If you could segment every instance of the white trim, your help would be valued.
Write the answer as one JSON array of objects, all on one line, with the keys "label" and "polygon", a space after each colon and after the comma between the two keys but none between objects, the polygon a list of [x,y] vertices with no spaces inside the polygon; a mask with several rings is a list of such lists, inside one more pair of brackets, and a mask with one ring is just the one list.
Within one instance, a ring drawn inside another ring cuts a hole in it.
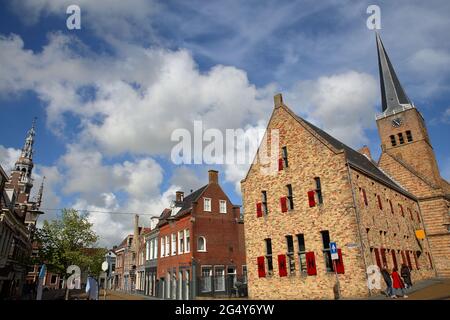
[{"label": "white trim", "polygon": [[[211,198],[207,198],[205,197],[203,198],[204,206],[204,211],[209,212],[213,211],[212,210],[212,203]],[[207,204],[206,206],[207,200],[209,201],[209,208],[207,208]]]},{"label": "white trim", "polygon": [[[219,200],[219,213],[224,214],[228,213],[227,212],[227,201],[225,200],[221,200],[223,199]],[[222,211],[222,204],[224,204],[224,211]]]},{"label": "white trim", "polygon": [[[197,239],[197,251],[200,252],[207,252],[206,238],[203,236],[199,236]],[[199,240],[202,238],[203,239],[204,249],[200,250],[199,247]]]}]

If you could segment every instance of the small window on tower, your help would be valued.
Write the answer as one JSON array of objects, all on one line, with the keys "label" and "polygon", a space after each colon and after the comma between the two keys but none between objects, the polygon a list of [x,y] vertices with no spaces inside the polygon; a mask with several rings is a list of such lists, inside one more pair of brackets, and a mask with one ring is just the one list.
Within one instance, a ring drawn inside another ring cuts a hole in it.
[{"label": "small window on tower", "polygon": [[390,136],[392,146],[396,146],[397,143],[396,142],[395,136],[393,135]]},{"label": "small window on tower", "polygon": [[402,133],[400,133],[398,134],[399,140],[399,142],[400,144],[404,144],[404,138]]},{"label": "small window on tower", "polygon": [[407,130],[406,133],[407,140],[408,142],[412,142],[413,140],[412,135],[410,130]]}]

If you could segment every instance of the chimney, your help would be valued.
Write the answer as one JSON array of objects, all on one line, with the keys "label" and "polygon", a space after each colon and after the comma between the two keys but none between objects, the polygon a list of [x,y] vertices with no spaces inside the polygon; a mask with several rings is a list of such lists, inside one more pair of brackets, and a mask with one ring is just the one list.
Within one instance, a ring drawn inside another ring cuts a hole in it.
[{"label": "chimney", "polygon": [[209,177],[209,184],[216,183],[214,184],[218,184],[218,171],[214,170],[210,170],[208,171]]},{"label": "chimney", "polygon": [[284,104],[283,101],[282,95],[283,94],[279,93],[274,96],[274,107],[276,108],[283,105]]},{"label": "chimney", "polygon": [[182,191],[176,191],[176,202],[182,202],[184,198],[184,192]]},{"label": "chimney", "polygon": [[134,235],[133,239],[134,247],[135,252],[137,253],[138,249],[138,242],[139,230],[139,215],[136,214],[135,216],[134,223]]},{"label": "chimney", "polygon": [[370,150],[367,145],[365,145],[360,149],[359,148],[358,152],[364,155],[370,159],[372,161],[371,153]]}]

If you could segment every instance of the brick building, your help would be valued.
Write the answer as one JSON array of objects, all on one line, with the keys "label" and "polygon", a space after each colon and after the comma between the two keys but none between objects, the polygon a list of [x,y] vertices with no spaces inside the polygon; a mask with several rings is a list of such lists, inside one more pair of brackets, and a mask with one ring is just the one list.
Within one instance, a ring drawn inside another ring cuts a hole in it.
[{"label": "brick building", "polygon": [[167,299],[189,299],[199,295],[225,295],[235,284],[238,278],[241,282],[246,273],[246,269],[243,226],[240,216],[240,207],[233,205],[218,183],[218,171],[209,170],[209,183],[185,197],[183,192],[177,192],[175,200],[171,208],[165,209],[162,213],[158,224],[159,234],[159,254],[157,268],[157,274],[159,281],[159,295]]},{"label": "brick building", "polygon": [[136,255],[133,247],[134,245],[133,240],[134,236],[132,234],[127,236],[115,250],[116,258],[116,264],[115,271],[113,275],[113,288],[118,290],[129,291],[134,290],[134,285],[136,266]]},{"label": "brick building", "polygon": [[26,277],[30,267],[28,264],[29,258],[32,254],[32,240],[38,217],[43,213],[40,208],[43,190],[43,184],[40,188],[35,199],[31,199],[30,195],[33,187],[32,171],[34,166],[33,161],[33,149],[35,134],[35,128],[34,123],[28,132],[19,158],[16,162],[9,177],[1,167],[0,170],[0,299],[7,298],[16,298],[21,296],[23,287],[26,282]]},{"label": "brick building", "polygon": [[[267,165],[255,161],[251,166],[245,179],[241,182],[244,209],[245,243],[248,266],[249,297],[255,299],[332,299],[336,297],[363,297],[372,293],[367,284],[367,268],[372,265],[387,265],[389,269],[405,264],[412,270],[413,281],[436,276],[429,244],[429,237],[422,238],[424,227],[424,212],[413,192],[378,166],[371,157],[367,147],[357,152],[292,112],[284,103],[281,95],[275,95],[275,107],[269,121],[265,137],[269,146],[274,132],[278,134],[280,151],[268,155],[277,169],[267,171]],[[339,259],[334,262],[331,258],[330,242],[337,242]],[[260,147],[256,159],[266,150]],[[336,273],[339,279],[339,288],[336,284]]]},{"label": "brick building", "polygon": [[393,177],[403,186],[418,198],[419,203],[425,223],[437,271],[439,276],[450,277],[450,184],[441,177],[431,142],[428,134],[423,116],[410,100],[403,89],[397,77],[379,36],[377,36],[377,43],[379,55],[380,75],[382,90],[382,114],[377,116],[377,124],[381,142],[382,153],[378,163],[383,170]]}]

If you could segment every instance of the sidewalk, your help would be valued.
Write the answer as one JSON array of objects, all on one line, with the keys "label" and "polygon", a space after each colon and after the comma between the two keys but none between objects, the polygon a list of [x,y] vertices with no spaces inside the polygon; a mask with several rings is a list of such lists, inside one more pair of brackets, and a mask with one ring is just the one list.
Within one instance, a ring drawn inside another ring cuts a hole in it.
[{"label": "sidewalk", "polygon": [[[397,300],[450,300],[450,278],[433,278],[431,279],[423,280],[416,283],[414,285],[411,289],[406,290],[408,297],[407,299],[399,298]],[[385,296],[384,294],[374,296],[367,298],[370,300],[390,300],[392,299]]]},{"label": "sidewalk", "polygon": [[[126,292],[113,290],[107,290],[106,300],[160,300],[159,298],[147,296],[142,294]],[[99,296],[99,300],[104,300],[104,293],[103,288],[100,292]]]}]

